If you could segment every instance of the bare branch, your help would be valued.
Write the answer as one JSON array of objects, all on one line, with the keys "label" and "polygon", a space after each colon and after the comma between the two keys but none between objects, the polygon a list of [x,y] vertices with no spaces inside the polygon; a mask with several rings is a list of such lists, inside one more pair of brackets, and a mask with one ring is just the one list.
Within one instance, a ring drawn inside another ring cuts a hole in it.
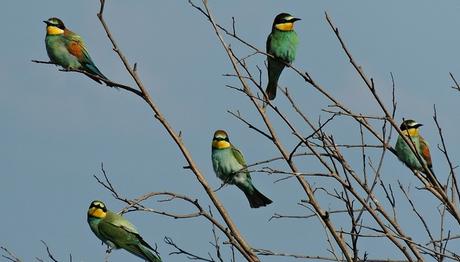
[{"label": "bare branch", "polygon": [[165,237],[164,240],[165,243],[173,247],[176,251],[171,252],[168,254],[173,255],[185,255],[188,259],[193,260],[203,261],[212,262],[216,262],[212,257],[208,258],[205,258],[191,253],[179,247],[171,238],[167,237]]},{"label": "bare branch", "polygon": [[453,177],[452,178],[452,185],[451,189],[452,195],[452,201],[454,201],[454,197],[456,194],[457,200],[458,201],[460,201],[460,194],[459,185],[454,169],[455,169],[447,151],[447,149],[442,131],[437,117],[437,113],[436,106],[434,106],[434,114],[433,118],[437,127],[438,131],[441,141],[442,148],[438,147],[439,149],[443,154],[447,161],[449,166],[450,172],[449,176]]},{"label": "bare branch", "polygon": [[[84,70],[67,68],[61,68],[63,69],[59,69],[59,71],[66,72],[75,72],[83,74],[91,78],[99,80],[105,83],[107,86],[112,87],[123,89],[127,91],[131,92],[141,97],[142,97],[142,93],[139,91],[129,86],[115,82],[114,82],[110,80],[88,72]],[[57,64],[49,61],[31,60],[32,62],[42,64],[50,64],[58,66],[60,66]]]},{"label": "bare branch", "polygon": [[2,255],[2,257],[10,261],[15,262],[22,262],[16,255],[5,247],[1,246],[0,245],[0,249],[4,251],[6,254],[7,255]]},{"label": "bare branch", "polygon": [[[289,160],[289,155],[282,145],[271,124],[271,123],[265,113],[265,109],[254,99],[251,91],[245,79],[243,78],[238,65],[241,65],[236,56],[226,43],[219,31],[219,27],[215,21],[206,2],[203,2],[204,9],[197,6],[191,1],[189,0],[189,3],[207,17],[219,41],[227,54],[232,66],[244,89],[253,104],[256,108],[269,131],[274,143],[287,162],[292,171],[296,173],[298,172],[298,168],[293,162]],[[327,214],[320,206],[314,195],[313,191],[309,183],[302,178],[297,176],[298,181],[307,195],[309,203],[313,206],[318,215],[318,216],[327,228],[329,232],[333,237],[335,241],[339,246],[342,252],[347,259],[347,261],[352,261],[349,251],[344,241],[336,232],[334,225],[327,215]],[[267,102],[273,108],[267,98]],[[288,123],[287,119],[283,119],[284,121]]]},{"label": "bare branch", "polygon": [[449,72],[449,74],[451,78],[454,82],[455,86],[450,87],[454,89],[456,89],[454,90],[460,91],[460,86],[456,79],[455,78],[452,73]]},{"label": "bare branch", "polygon": [[236,248],[240,251],[243,256],[250,261],[258,261],[257,256],[252,252],[250,247],[234,223],[218,197],[209,185],[207,181],[193,159],[190,153],[183,142],[180,136],[175,132],[154,102],[148,91],[142,82],[136,70],[136,66],[131,67],[127,59],[119,47],[111,33],[108,26],[105,21],[103,14],[104,10],[105,0],[100,0],[101,7],[99,12],[97,15],[105,31],[108,38],[112,44],[114,50],[121,60],[127,71],[131,76],[142,94],[142,97],[152,110],[156,119],[161,123],[167,132],[174,141],[180,150],[186,160],[191,171],[194,173],[197,180],[202,186],[224,220],[232,234],[227,234],[233,244],[233,240],[237,242]]},{"label": "bare branch", "polygon": [[49,258],[53,261],[56,262],[58,262],[58,260],[54,258],[53,254],[51,252],[49,247],[45,241],[41,240],[41,241],[45,247]]}]

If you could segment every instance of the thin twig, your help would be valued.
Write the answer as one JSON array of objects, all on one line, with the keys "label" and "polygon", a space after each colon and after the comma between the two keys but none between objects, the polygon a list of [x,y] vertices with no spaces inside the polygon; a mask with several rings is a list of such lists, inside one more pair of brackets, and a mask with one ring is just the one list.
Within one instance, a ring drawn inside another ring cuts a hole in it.
[{"label": "thin twig", "polygon": [[[91,78],[99,80],[105,83],[107,86],[112,87],[123,89],[127,91],[131,92],[141,97],[142,97],[142,93],[139,91],[129,86],[115,82],[114,82],[110,80],[88,72],[84,70],[68,68],[61,68],[63,69],[59,69],[59,71],[66,72],[75,72],[83,74]],[[43,64],[46,64],[59,65],[57,64],[49,61],[31,60],[31,62]]]},{"label": "thin twig", "polygon": [[42,242],[46,249],[48,256],[52,261],[57,262],[58,262],[58,260],[54,258],[53,254],[52,254],[50,249],[46,242],[42,240],[39,240]]},{"label": "thin twig", "polygon": [[0,245],[0,249],[4,251],[7,255],[2,255],[2,257],[10,261],[15,262],[22,262],[16,255],[5,247],[1,246]]},{"label": "thin twig", "polygon": [[185,255],[188,259],[193,260],[203,261],[212,262],[216,262],[212,257],[210,258],[205,258],[194,254],[181,248],[169,237],[164,237],[164,242],[168,245],[172,246],[176,251],[170,252],[169,255]]}]

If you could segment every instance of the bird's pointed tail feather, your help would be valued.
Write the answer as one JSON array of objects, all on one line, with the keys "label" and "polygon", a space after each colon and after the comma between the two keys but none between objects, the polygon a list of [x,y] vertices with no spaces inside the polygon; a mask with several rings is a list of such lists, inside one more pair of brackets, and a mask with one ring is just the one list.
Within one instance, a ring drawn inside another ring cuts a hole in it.
[{"label": "bird's pointed tail feather", "polygon": [[161,258],[153,253],[150,249],[139,243],[140,244],[133,245],[129,245],[122,248],[126,249],[129,252],[138,257],[150,262],[162,262]]},{"label": "bird's pointed tail feather", "polygon": [[280,62],[273,59],[269,59],[268,64],[268,78],[269,80],[265,91],[269,99],[272,100],[276,97],[276,94],[278,83],[279,78],[285,66],[284,64]]},{"label": "bird's pointed tail feather", "polygon": [[247,198],[251,208],[258,208],[264,206],[266,206],[272,203],[272,200],[267,197],[257,190],[254,186],[248,187],[238,186],[245,194]]},{"label": "bird's pointed tail feather", "polygon": [[[90,64],[87,64],[84,66],[87,72],[88,71],[90,73],[100,77],[101,78],[110,81],[105,75],[101,73],[99,69],[94,65]],[[88,75],[89,77],[100,84],[102,84],[100,79],[93,77],[89,75]]]}]

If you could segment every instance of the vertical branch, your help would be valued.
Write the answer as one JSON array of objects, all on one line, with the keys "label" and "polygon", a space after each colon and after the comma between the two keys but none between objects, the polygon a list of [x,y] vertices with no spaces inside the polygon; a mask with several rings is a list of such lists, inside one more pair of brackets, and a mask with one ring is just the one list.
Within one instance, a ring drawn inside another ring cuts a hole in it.
[{"label": "vertical branch", "polygon": [[455,197],[457,197],[457,201],[460,201],[460,192],[458,182],[456,175],[454,171],[454,167],[447,151],[447,149],[442,131],[442,130],[438,121],[437,114],[436,106],[434,106],[434,114],[433,118],[437,127],[438,131],[441,141],[442,148],[438,146],[439,150],[442,152],[446,159],[448,163],[450,171],[450,175],[452,178],[452,186],[451,190],[452,194],[452,201],[456,202],[455,201]]}]

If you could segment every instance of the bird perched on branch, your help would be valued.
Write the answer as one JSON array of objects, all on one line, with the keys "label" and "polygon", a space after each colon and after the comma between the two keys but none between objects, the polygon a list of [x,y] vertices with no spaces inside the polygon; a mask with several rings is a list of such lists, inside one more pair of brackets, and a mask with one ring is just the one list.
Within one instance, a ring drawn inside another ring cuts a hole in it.
[{"label": "bird perched on branch", "polygon": [[266,88],[266,93],[269,99],[272,100],[276,97],[277,85],[280,75],[286,64],[292,63],[295,59],[298,42],[298,38],[297,34],[294,30],[294,22],[302,19],[296,18],[287,13],[281,13],[276,16],[273,23],[271,32],[267,39],[266,46],[266,52],[274,56],[274,58],[268,56],[268,84]]},{"label": "bird perched on branch", "polygon": [[46,49],[51,62],[61,66],[65,69],[75,69],[82,70],[88,73],[87,75],[95,81],[101,84],[100,78],[106,80],[108,80],[95,65],[90,56],[82,38],[78,35],[67,29],[64,24],[59,18],[54,17],[42,22],[46,23],[46,29],[47,33],[45,39]]},{"label": "bird perched on branch", "polygon": [[229,142],[229,138],[227,134],[224,130],[217,130],[214,134],[212,144],[212,158],[213,168],[217,176],[225,183],[236,185],[240,189],[244,192],[249,202],[251,208],[256,208],[270,204],[272,201],[257,190],[252,183],[252,180],[250,175],[246,168],[247,164],[242,153]]},{"label": "bird perched on branch", "polygon": [[122,216],[108,210],[103,202],[96,200],[91,203],[87,213],[87,221],[94,234],[107,245],[111,248],[119,249],[120,248],[124,249],[133,254],[149,262],[161,262],[161,259],[153,248],[146,242],[143,239],[139,234],[135,226]]},{"label": "bird perched on branch", "polygon": [[[402,121],[400,129],[404,135],[412,141],[418,153],[423,161],[427,166],[430,170],[433,175],[433,177],[428,174],[427,173],[427,177],[432,184],[435,185],[441,186],[441,185],[434,175],[432,167],[432,163],[430,151],[428,143],[425,140],[419,133],[419,127],[424,126],[411,119]],[[413,152],[408,144],[404,141],[403,137],[399,136],[398,137],[395,148],[398,158],[407,166],[412,169],[425,173],[426,172],[419,160]]]}]

